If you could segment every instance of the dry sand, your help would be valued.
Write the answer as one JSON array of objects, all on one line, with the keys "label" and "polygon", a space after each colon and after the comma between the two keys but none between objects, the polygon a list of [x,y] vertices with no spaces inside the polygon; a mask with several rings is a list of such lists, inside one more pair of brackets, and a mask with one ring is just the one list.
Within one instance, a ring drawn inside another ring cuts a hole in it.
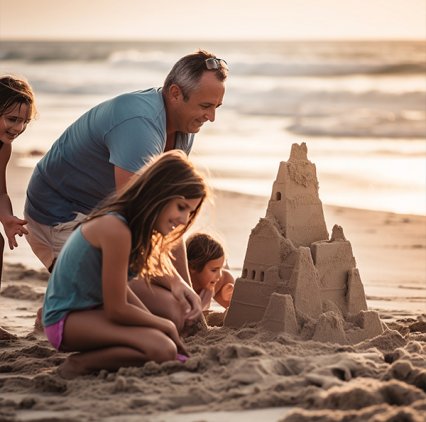
[{"label": "dry sand", "polygon": [[[142,368],[124,368],[116,373],[105,372],[72,380],[63,380],[53,371],[67,356],[53,350],[42,334],[32,332],[32,325],[46,285],[46,272],[27,269],[19,264],[7,264],[1,289],[0,325],[18,336],[14,341],[0,341],[0,420],[5,421],[168,421],[311,421],[425,421],[426,404],[426,218],[422,217],[324,206],[327,227],[337,224],[344,227],[346,236],[350,239],[365,289],[369,308],[378,311],[387,328],[382,335],[355,345],[341,345],[298,340],[287,334],[274,334],[248,326],[238,329],[212,327],[186,339],[192,357],[185,363],[171,362],[160,365],[149,363]],[[268,199],[223,193],[217,193],[215,204],[206,206],[195,228],[210,231],[224,238],[231,270],[239,276],[250,231],[264,215]]]}]

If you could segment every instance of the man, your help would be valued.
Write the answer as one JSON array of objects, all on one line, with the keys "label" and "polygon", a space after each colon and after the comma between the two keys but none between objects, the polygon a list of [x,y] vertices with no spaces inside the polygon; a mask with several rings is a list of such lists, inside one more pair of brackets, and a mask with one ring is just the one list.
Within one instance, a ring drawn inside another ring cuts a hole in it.
[{"label": "man", "polygon": [[[222,104],[228,70],[225,61],[208,52],[201,50],[181,58],[173,67],[168,75],[162,88],[156,88],[124,94],[95,106],[69,126],[36,166],[28,186],[24,215],[28,222],[27,239],[34,253],[50,271],[63,245],[77,223],[110,193],[124,185],[152,156],[175,148],[190,153],[194,136],[206,121],[214,122],[216,109]],[[191,289],[182,288],[175,295],[182,305],[191,308],[190,315],[198,312],[198,305]],[[188,282],[190,281],[183,244],[175,250],[175,265],[180,275]]]}]

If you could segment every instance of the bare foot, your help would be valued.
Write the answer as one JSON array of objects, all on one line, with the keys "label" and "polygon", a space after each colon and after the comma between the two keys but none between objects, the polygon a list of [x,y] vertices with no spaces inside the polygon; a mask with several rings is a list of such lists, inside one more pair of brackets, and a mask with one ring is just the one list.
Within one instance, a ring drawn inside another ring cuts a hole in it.
[{"label": "bare foot", "polygon": [[67,358],[57,369],[57,374],[61,377],[68,380],[75,379],[76,377],[89,374],[90,372],[81,365],[78,361],[78,354],[76,355],[72,355]]},{"label": "bare foot", "polygon": [[34,324],[34,331],[42,331],[44,330],[42,320],[42,308],[39,308],[37,312],[37,315]]},{"label": "bare foot", "polygon": [[17,339],[17,336],[7,331],[1,327],[0,328],[0,340],[13,340]]}]

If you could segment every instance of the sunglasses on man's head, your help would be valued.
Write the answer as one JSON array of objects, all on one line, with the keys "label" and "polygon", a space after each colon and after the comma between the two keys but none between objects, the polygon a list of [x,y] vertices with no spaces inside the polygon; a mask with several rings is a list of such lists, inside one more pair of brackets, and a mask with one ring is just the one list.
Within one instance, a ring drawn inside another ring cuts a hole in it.
[{"label": "sunglasses on man's head", "polygon": [[216,70],[221,68],[222,67],[228,70],[227,62],[225,60],[218,58],[213,57],[205,59],[206,68],[209,70]]}]

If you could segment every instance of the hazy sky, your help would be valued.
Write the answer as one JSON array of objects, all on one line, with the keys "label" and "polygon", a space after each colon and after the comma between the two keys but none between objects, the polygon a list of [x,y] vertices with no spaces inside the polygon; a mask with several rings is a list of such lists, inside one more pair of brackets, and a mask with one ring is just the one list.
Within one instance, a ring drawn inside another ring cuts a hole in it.
[{"label": "hazy sky", "polygon": [[368,39],[426,39],[426,0],[209,0],[40,0],[0,0],[0,39],[48,38],[65,39],[71,38],[84,39],[210,39]]}]

